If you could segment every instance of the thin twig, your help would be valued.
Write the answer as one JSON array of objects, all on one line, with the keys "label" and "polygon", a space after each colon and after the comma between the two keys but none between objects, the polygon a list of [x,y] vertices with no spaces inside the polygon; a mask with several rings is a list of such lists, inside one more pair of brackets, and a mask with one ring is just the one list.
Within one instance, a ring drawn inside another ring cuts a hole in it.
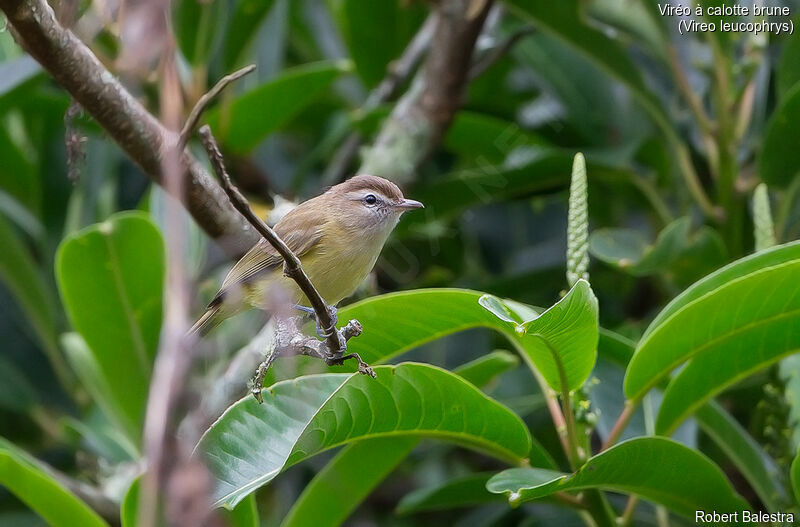
[{"label": "thin twig", "polygon": [[[347,340],[361,333],[361,325],[356,321],[351,321],[341,330],[336,329],[335,312],[324,300],[303,269],[300,260],[278,235],[252,211],[247,200],[233,184],[224,165],[224,161],[209,126],[205,125],[198,130],[202,143],[208,155],[214,170],[218,176],[232,204],[280,255],[284,261],[284,274],[295,281],[312,306],[319,326],[326,334],[324,343],[312,338],[290,343],[292,347],[300,347],[304,349],[303,353],[311,354],[323,359],[330,365],[340,364],[351,357],[358,360],[360,373],[376,376],[370,367],[356,354],[345,355]],[[264,381],[262,376],[253,380]],[[254,391],[260,388],[257,381]],[[279,354],[282,346],[277,346]]]},{"label": "thin twig", "polygon": [[200,98],[192,109],[182,129],[179,140],[179,147],[181,150],[185,147],[199,120],[205,110],[208,106],[228,85],[255,70],[256,68],[255,64],[251,64],[243,68],[225,76],[219,80],[211,90],[206,93]]},{"label": "thin twig", "polygon": [[468,80],[472,81],[481,75],[502,58],[521,40],[525,37],[532,34],[536,31],[534,27],[523,27],[510,35],[501,43],[490,50],[472,65],[468,73]]}]

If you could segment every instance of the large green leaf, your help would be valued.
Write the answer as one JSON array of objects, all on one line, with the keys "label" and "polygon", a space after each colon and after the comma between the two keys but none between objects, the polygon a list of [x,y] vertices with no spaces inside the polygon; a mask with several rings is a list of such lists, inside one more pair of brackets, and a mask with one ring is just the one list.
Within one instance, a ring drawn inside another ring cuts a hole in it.
[{"label": "large green leaf", "polygon": [[274,4],[274,0],[242,0],[236,3],[224,42],[224,62],[226,70],[231,70],[239,65],[244,51],[255,35],[258,28]]},{"label": "large green leaf", "polygon": [[0,486],[4,486],[21,501],[33,510],[53,527],[71,527],[75,526],[90,527],[108,527],[107,523],[86,504],[64,487],[37,464],[35,460],[0,437]]},{"label": "large green leaf", "polygon": [[762,141],[762,147],[758,156],[759,177],[771,187],[782,188],[787,186],[800,172],[800,152],[792,139],[794,135],[794,125],[800,118],[800,84],[795,84],[793,88],[788,91],[780,104],[770,119]]},{"label": "large green leaf", "polygon": [[610,75],[627,86],[640,103],[660,125],[667,126],[667,119],[661,105],[646,86],[637,68],[625,52],[624,48],[613,39],[586,23],[578,0],[562,0],[558,2],[551,2],[547,0],[505,0],[505,4],[514,12],[524,19],[532,21],[536,26],[553,34],[593,61]]},{"label": "large green leaf", "polygon": [[283,521],[280,527],[301,527],[309,525],[321,527],[342,525],[351,512],[362,502],[367,495],[397,467],[420,442],[420,438],[409,436],[392,437],[388,436],[362,440],[347,446],[316,475],[312,481],[308,484]]},{"label": "large green leaf", "polygon": [[535,365],[552,389],[558,391],[562,390],[562,383],[566,383],[567,389],[572,390],[581,387],[590,374],[596,360],[598,336],[598,309],[597,300],[588,283],[584,280],[578,280],[563,299],[537,317],[520,323],[509,321],[508,314],[501,310],[506,306],[498,304],[499,300],[488,295],[481,298],[481,304],[502,320],[518,334],[525,351],[525,357]]},{"label": "large green leaf", "polygon": [[544,147],[549,146],[547,141],[523,129],[514,122],[479,113],[467,111],[460,111],[456,115],[443,140],[444,147],[462,156],[480,160],[482,164],[502,162],[510,152],[517,148],[528,147]]},{"label": "large green leaf", "polygon": [[[420,439],[413,437],[381,437],[373,439],[365,439],[344,447],[305,488],[282,523],[282,527],[300,527],[311,524],[320,527],[341,525],[349,515],[377,485],[387,477],[391,472],[419,443]],[[454,372],[477,386],[483,386],[501,373],[517,365],[519,361],[516,356],[504,351],[495,351],[457,368]],[[552,463],[547,453],[534,439],[530,460],[535,466],[543,458]]]},{"label": "large green leaf", "polygon": [[[779,99],[783,100],[785,97],[800,80],[800,34],[793,33],[785,39],[777,71],[777,88]],[[795,17],[794,22],[800,22],[800,17]]]},{"label": "large green leaf", "polygon": [[184,56],[190,64],[197,66],[203,66],[208,64],[209,56],[217,40],[217,33],[221,27],[220,20],[224,15],[225,3],[218,1],[203,2],[196,0],[182,0],[173,4],[173,25],[177,42]]},{"label": "large green leaf", "polygon": [[697,510],[725,513],[747,510],[748,505],[734,490],[721,470],[702,454],[666,438],[648,437],[632,439],[619,444],[592,458],[576,472],[571,475],[526,468],[510,469],[498,474],[488,482],[487,487],[491,492],[507,494],[511,503],[515,504],[547,496],[559,491],[573,491],[585,489],[602,489],[634,494],[663,505],[680,514],[693,519]]},{"label": "large green leaf", "polygon": [[531,447],[531,439],[526,427],[517,416],[456,375],[431,366],[412,363],[374,368],[378,378],[352,374],[333,374],[313,375],[279,383],[263,390],[264,404],[260,405],[249,396],[232,405],[204,435],[197,448],[217,482],[214,497],[216,505],[233,506],[257,488],[269,482],[283,469],[324,450],[365,438],[409,436],[438,438],[473,448],[510,463],[520,463],[527,457]]},{"label": "large green leaf", "polygon": [[727,257],[725,245],[718,233],[710,227],[702,226],[692,234],[690,217],[683,217],[672,222],[661,231],[654,242],[650,243],[640,231],[633,229],[597,229],[590,235],[589,250],[593,256],[635,276],[644,276],[662,272],[670,272],[679,284],[688,284],[725,263]]},{"label": "large green leaf", "polygon": [[[477,168],[459,170],[447,177],[418,185],[414,190],[414,198],[426,204],[426,214],[410,216],[398,225],[396,232],[400,237],[411,233],[426,233],[439,223],[472,206],[483,205],[526,196],[551,192],[568,186],[573,157],[573,153],[550,148],[527,146],[529,157],[514,163],[490,165],[483,163]],[[604,163],[594,162],[590,159],[587,163],[587,170],[592,176],[591,180],[620,184],[630,181],[630,174],[625,170]],[[505,138],[499,142],[504,145]]]},{"label": "large green leaf", "polygon": [[[780,501],[786,494],[780,484],[776,465],[754,438],[728,413],[712,400],[697,410],[694,417],[698,424],[729,458],[733,464],[743,475],[770,512],[778,511]],[[600,356],[624,369],[628,364],[634,352],[634,343],[615,333],[601,329],[598,351]],[[659,386],[664,387],[667,383],[666,378]]]},{"label": "large green leaf", "polygon": [[[795,243],[777,247],[740,260],[700,280],[676,298],[656,317],[643,336],[627,369],[624,389],[629,398],[638,399],[681,363],[695,356],[695,360],[713,368],[718,364],[724,368],[708,370],[695,390],[712,389],[723,386],[765,364],[795,350],[799,345],[800,293],[796,278],[800,265],[800,244]],[[701,401],[680,394],[680,399],[696,407]]]},{"label": "large green leaf", "polygon": [[[413,348],[442,337],[471,328],[484,327],[496,330],[505,335],[525,359],[537,367],[556,386],[560,386],[558,367],[550,351],[539,337],[533,336],[542,327],[553,334],[558,342],[569,347],[565,367],[569,368],[568,383],[571,389],[581,384],[591,370],[595,352],[591,345],[591,327],[594,323],[595,344],[597,339],[596,318],[596,300],[586,282],[578,282],[570,295],[551,308],[552,313],[539,322],[530,321],[537,313],[533,308],[514,302],[501,300],[474,291],[454,289],[427,289],[394,293],[373,297],[343,308],[339,312],[339,321],[358,319],[365,329],[361,336],[348,342],[348,349],[359,354],[369,364],[385,362]],[[499,318],[478,303],[481,298],[486,302],[494,301],[517,313],[518,320],[511,322]],[[555,321],[560,314],[575,316],[582,330],[573,334],[561,334]],[[309,364],[311,368],[319,367],[320,361],[301,357],[286,360],[298,366]],[[516,327],[524,320],[528,320],[533,330],[525,335],[518,334]],[[574,346],[586,344],[587,349],[579,353]],[[582,302],[590,310],[584,311],[578,308]],[[353,371],[353,364],[346,364],[346,371]],[[277,369],[282,369],[278,360]],[[391,319],[391,326],[385,323]]]},{"label": "large green leaf", "polygon": [[[800,351],[800,302],[796,302],[784,311],[776,312],[736,328],[730,332],[719,337],[721,344],[707,345],[708,350],[693,358],[672,380],[666,389],[656,422],[656,433],[668,436],[681,422],[715,395],[744,378],[790,354]],[[781,278],[773,287],[763,286],[765,294],[777,296],[782,303],[788,304],[787,298],[800,297],[798,286],[790,283],[800,274],[800,263],[787,268],[794,278]],[[762,302],[752,309],[762,307],[766,312],[770,307],[767,302]],[[786,294],[777,294],[781,289]]]},{"label": "large green leaf", "polygon": [[111,217],[108,221],[88,227],[66,238],[59,248],[56,258],[56,273],[64,304],[74,327],[87,343],[117,408],[123,413],[117,416],[124,423],[129,435],[140,434],[143,421],[150,373],[158,342],[162,310],[162,293],[165,263],[164,246],[160,233],[146,215],[139,213],[122,213]]},{"label": "large green leaf", "polygon": [[329,2],[359,75],[364,83],[369,87],[375,86],[387,75],[390,63],[399,56],[422,22],[426,11],[422,5],[394,0],[333,0]]},{"label": "large green leaf", "polygon": [[305,108],[331,84],[348,67],[345,63],[323,62],[296,67],[286,70],[277,77],[219,107],[208,112],[208,122],[228,150],[239,154],[246,154],[256,146],[266,137],[289,121]]},{"label": "large green leaf", "polygon": [[137,445],[141,437],[141,429],[132,428],[129,421],[125,417],[125,410],[120,401],[115,395],[108,378],[104,374],[99,365],[97,358],[79,333],[70,332],[62,335],[61,342],[62,348],[69,364],[86,390],[108,420],[114,423],[125,435],[130,444]]},{"label": "large green leaf", "polygon": [[769,511],[777,513],[780,509],[780,504],[785,498],[785,494],[778,484],[781,479],[779,470],[773,461],[769,458],[755,439],[728,413],[715,402],[710,401],[696,412],[696,420],[702,429],[725,453],[742,473]]},{"label": "large green leaf", "polygon": [[800,502],[800,452],[798,452],[791,465],[790,470],[791,485],[794,493],[795,499],[798,502]]}]

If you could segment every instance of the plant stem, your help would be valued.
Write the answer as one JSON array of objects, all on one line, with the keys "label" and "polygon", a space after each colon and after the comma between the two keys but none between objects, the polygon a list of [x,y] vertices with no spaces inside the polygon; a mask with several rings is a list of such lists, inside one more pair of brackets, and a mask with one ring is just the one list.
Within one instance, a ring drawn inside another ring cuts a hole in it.
[{"label": "plant stem", "polygon": [[638,502],[638,497],[632,494],[629,498],[624,511],[620,519],[619,523],[622,527],[626,527],[630,525]]},{"label": "plant stem", "polygon": [[575,418],[572,406],[567,376],[556,349],[551,344],[547,338],[540,334],[530,335],[539,338],[550,351],[558,370],[560,390],[562,402],[562,413],[566,426],[567,454],[572,468],[577,469],[582,463],[582,457],[579,451],[579,446],[575,422]]},{"label": "plant stem", "polygon": [[630,400],[625,402],[625,406],[614,425],[608,437],[601,447],[601,452],[605,451],[616,443],[633,415],[638,406],[637,402]]}]

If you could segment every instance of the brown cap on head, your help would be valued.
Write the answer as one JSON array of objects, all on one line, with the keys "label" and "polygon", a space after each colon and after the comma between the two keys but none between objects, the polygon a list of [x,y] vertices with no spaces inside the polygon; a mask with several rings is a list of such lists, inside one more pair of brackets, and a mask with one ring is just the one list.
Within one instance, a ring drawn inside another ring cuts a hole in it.
[{"label": "brown cap on head", "polygon": [[328,192],[338,192],[345,193],[362,190],[373,190],[378,192],[393,202],[401,202],[404,198],[402,192],[395,184],[390,181],[380,177],[371,175],[357,175],[331,188]]}]

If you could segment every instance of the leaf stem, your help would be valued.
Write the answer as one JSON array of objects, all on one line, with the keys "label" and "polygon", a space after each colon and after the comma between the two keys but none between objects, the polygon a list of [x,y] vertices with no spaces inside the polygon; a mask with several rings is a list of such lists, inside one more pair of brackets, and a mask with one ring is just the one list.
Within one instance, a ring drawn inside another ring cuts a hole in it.
[{"label": "leaf stem", "polygon": [[605,451],[616,443],[629,422],[638,406],[638,402],[628,400],[613,427],[608,437],[602,446],[600,452]]},{"label": "leaf stem", "polygon": [[562,402],[562,414],[566,425],[567,453],[572,468],[577,469],[582,463],[582,456],[579,451],[579,444],[569,388],[567,375],[557,351],[552,345],[547,338],[540,334],[536,333],[531,335],[540,339],[552,354],[558,370],[559,378],[560,391]]}]

